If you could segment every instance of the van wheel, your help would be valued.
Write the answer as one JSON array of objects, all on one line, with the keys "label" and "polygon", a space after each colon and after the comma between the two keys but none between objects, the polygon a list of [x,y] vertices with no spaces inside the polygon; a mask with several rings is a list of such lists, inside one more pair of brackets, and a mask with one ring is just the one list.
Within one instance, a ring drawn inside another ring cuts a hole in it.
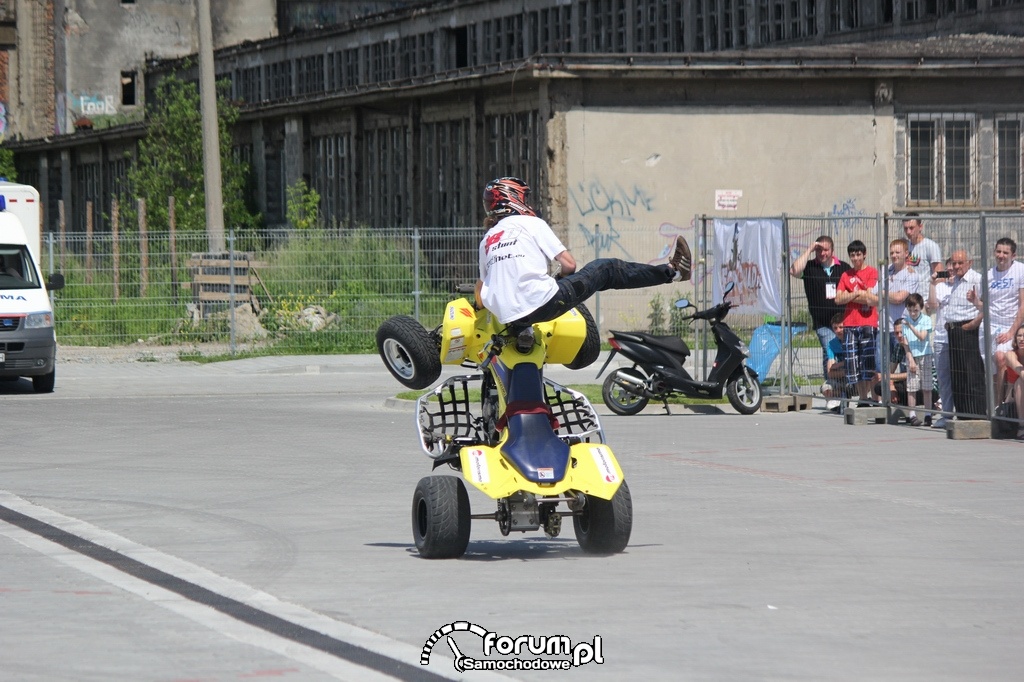
[{"label": "van wheel", "polygon": [[36,393],[49,393],[53,392],[55,384],[55,369],[47,374],[32,377],[33,388]]}]

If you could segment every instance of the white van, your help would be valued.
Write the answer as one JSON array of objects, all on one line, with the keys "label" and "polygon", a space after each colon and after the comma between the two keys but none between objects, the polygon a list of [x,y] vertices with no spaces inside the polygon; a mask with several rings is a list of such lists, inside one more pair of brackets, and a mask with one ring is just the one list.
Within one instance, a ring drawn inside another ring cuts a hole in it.
[{"label": "white van", "polygon": [[16,380],[20,377],[31,377],[35,392],[48,393],[54,390],[56,345],[53,313],[47,290],[58,290],[64,286],[63,274],[53,274],[45,283],[39,265],[41,230],[41,210],[38,192],[33,187],[0,181],[0,380]]}]

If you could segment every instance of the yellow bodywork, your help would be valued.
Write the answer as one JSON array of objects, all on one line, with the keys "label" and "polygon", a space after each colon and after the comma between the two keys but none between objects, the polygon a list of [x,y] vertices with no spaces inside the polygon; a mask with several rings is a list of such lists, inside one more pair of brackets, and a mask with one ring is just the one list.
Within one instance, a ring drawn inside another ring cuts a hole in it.
[{"label": "yellow bodywork", "polygon": [[563,480],[549,484],[538,484],[524,478],[500,453],[501,444],[495,447],[477,445],[462,447],[459,454],[464,478],[474,486],[493,499],[505,498],[519,491],[529,492],[539,496],[559,495],[569,490],[577,491],[610,501],[623,481],[623,474],[613,453],[607,445],[595,443],[580,443],[570,447],[570,462]]},{"label": "yellow bodywork", "polygon": [[[493,334],[505,328],[486,310],[475,310],[468,299],[460,298],[449,302],[443,317],[440,359],[443,364],[459,365],[465,360],[481,362],[487,355],[487,344],[491,341]],[[586,321],[577,310],[573,309],[554,320],[534,325],[546,351],[544,362],[551,364],[566,364],[574,361],[586,337]]]}]

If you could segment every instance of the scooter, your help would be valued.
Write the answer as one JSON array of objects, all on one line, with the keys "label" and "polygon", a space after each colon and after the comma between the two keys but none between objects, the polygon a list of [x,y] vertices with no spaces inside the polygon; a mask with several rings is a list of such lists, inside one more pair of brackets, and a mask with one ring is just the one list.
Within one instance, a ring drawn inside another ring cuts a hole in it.
[{"label": "scooter", "polygon": [[[458,558],[467,550],[472,519],[494,519],[503,535],[542,529],[549,538],[560,534],[562,518],[571,515],[577,540],[583,552],[599,554],[621,553],[628,543],[632,525],[631,495],[618,462],[605,440],[597,413],[584,395],[543,377],[544,364],[555,363],[578,369],[594,363],[600,352],[600,337],[592,317],[582,305],[552,321],[519,328],[502,325],[488,310],[476,310],[467,298],[457,298],[447,304],[442,323],[430,333],[410,316],[395,316],[385,321],[377,331],[377,347],[387,368],[398,381],[414,389],[431,385],[440,375],[442,363],[477,369],[475,374],[450,377],[416,401],[417,426],[423,451],[434,461],[434,469],[446,464],[462,476],[434,475],[421,478],[414,491],[412,507],[413,536],[418,553],[425,558]],[[472,515],[465,481],[498,502],[496,512]]]},{"label": "scooter", "polygon": [[[620,354],[634,363],[631,368],[618,368],[608,376],[602,385],[602,398],[610,410],[619,415],[634,415],[642,411],[651,399],[664,401],[666,413],[670,413],[667,400],[674,393],[696,398],[720,399],[725,394],[733,407],[742,414],[748,415],[759,411],[763,399],[757,373],[745,364],[750,352],[746,345],[724,321],[733,303],[724,300],[733,289],[732,282],[726,285],[722,302],[710,308],[684,316],[684,320],[705,320],[709,322],[717,347],[717,355],[706,379],[702,381],[693,377],[683,365],[690,354],[690,349],[684,340],[676,336],[660,336],[637,331],[633,332],[612,331],[609,340],[612,351],[597,376],[602,374],[616,355]],[[679,299],[674,305],[680,309],[695,308],[688,299]]]}]

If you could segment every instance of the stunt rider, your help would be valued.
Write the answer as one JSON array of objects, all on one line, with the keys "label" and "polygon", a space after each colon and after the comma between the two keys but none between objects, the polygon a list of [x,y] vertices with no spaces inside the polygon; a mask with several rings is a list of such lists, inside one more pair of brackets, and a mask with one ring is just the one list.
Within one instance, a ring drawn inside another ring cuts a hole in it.
[{"label": "stunt rider", "polygon": [[[493,313],[502,324],[522,326],[553,320],[580,304],[597,292],[612,289],[632,289],[690,280],[692,261],[689,246],[682,236],[678,237],[668,265],[651,265],[610,258],[598,259],[590,262],[577,271],[576,261],[549,226],[527,202],[530,189],[523,180],[513,177],[501,177],[486,184],[483,195],[487,231],[480,245],[480,279],[476,284],[476,302]],[[560,265],[560,280],[549,275],[549,264],[552,260]]]}]

